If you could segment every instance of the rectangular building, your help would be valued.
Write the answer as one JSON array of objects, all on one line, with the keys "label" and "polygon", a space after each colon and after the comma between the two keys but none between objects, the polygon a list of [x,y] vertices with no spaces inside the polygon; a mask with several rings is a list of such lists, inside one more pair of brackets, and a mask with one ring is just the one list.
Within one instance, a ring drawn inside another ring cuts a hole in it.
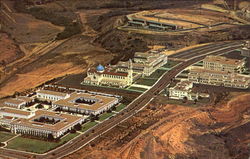
[{"label": "rectangular building", "polygon": [[29,97],[19,96],[21,97],[13,98],[9,98],[4,101],[4,105],[10,107],[21,109],[23,107],[27,104],[33,101],[34,99]]},{"label": "rectangular building", "polygon": [[70,111],[70,112],[90,114],[96,115],[106,111],[112,107],[113,106],[119,103],[119,102],[118,98],[114,97],[110,97],[101,95],[98,95],[86,93],[72,93],[69,98],[59,100],[53,103],[53,107],[58,107],[65,111]]},{"label": "rectangular building", "polygon": [[217,71],[221,71],[229,73],[242,73],[244,71],[245,65],[246,64],[245,60],[240,60],[227,58],[222,56],[207,56],[203,61],[203,65],[204,69]]},{"label": "rectangular building", "polygon": [[51,134],[55,138],[57,138],[63,135],[73,128],[74,126],[78,124],[82,124],[84,120],[84,118],[67,114],[65,114],[53,112],[41,110],[39,110],[35,112],[35,116],[32,117],[28,119],[18,119],[11,122],[11,132],[17,134],[25,134],[35,136],[43,137],[47,137]]},{"label": "rectangular building", "polygon": [[69,94],[61,92],[54,91],[48,90],[41,90],[37,91],[37,93],[36,97],[39,99],[51,101],[56,101],[62,99],[68,98],[69,96]]},{"label": "rectangular building", "polygon": [[194,67],[192,68],[191,68],[189,73],[188,76],[188,80],[195,83],[202,84],[212,85],[219,86],[229,87],[236,88],[245,89],[249,88],[250,84],[250,76],[236,73],[230,73],[223,71],[210,70],[202,68],[203,67]]}]

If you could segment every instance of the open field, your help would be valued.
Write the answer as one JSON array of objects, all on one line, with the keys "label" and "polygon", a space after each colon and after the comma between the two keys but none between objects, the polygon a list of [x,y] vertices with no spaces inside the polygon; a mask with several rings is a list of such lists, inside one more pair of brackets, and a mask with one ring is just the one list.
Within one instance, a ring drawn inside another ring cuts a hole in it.
[{"label": "open field", "polygon": [[39,153],[43,153],[55,148],[67,142],[72,139],[78,135],[80,134],[78,133],[71,134],[71,133],[62,138],[59,142],[51,142],[34,139],[27,138],[21,137],[14,138],[14,139],[9,142],[6,148],[7,148],[24,151],[31,152]]},{"label": "open field", "polygon": [[121,103],[121,104],[117,106],[115,111],[119,112],[119,111],[123,110],[126,106],[125,104]]},{"label": "open field", "polygon": [[6,132],[0,131],[0,142],[4,142],[8,140],[9,139],[10,139],[15,136],[16,136],[16,135],[9,132]]}]

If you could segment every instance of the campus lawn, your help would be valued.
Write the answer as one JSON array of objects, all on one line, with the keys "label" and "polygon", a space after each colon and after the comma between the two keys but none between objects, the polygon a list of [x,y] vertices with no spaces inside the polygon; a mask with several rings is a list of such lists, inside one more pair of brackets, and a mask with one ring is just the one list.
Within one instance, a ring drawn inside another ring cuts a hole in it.
[{"label": "campus lawn", "polygon": [[99,121],[102,121],[112,116],[114,113],[105,113],[101,115],[100,114]]},{"label": "campus lawn", "polygon": [[137,87],[129,87],[128,90],[133,90],[141,92],[144,92],[148,89]]},{"label": "campus lawn", "polygon": [[90,122],[86,123],[83,125],[81,130],[79,131],[83,132],[87,131],[89,129],[98,124],[97,122]]},{"label": "campus lawn", "polygon": [[0,131],[0,142],[4,142],[13,137],[16,136],[16,135],[9,132]]},{"label": "campus lawn", "polygon": [[116,111],[119,112],[120,111],[126,107],[126,105],[122,103],[122,105],[121,103],[118,107],[117,105]]},{"label": "campus lawn", "polygon": [[161,77],[166,71],[167,70],[161,70],[159,69],[157,70],[149,76],[147,77],[149,78],[153,78],[157,79]]},{"label": "campus lawn", "polygon": [[158,80],[156,79],[150,79],[146,78],[142,78],[140,79],[135,83],[137,84],[149,86],[155,85],[153,84]]},{"label": "campus lawn", "polygon": [[44,153],[61,145],[67,142],[72,139],[78,135],[79,135],[79,133],[75,133],[71,134],[71,133],[61,138],[59,142],[52,142],[35,139],[31,139],[22,137],[20,136],[15,138],[9,142],[6,148],[18,150],[31,152],[38,153]]},{"label": "campus lawn", "polygon": [[171,68],[180,63],[179,61],[173,61],[169,60],[167,64],[163,65],[164,68]]}]

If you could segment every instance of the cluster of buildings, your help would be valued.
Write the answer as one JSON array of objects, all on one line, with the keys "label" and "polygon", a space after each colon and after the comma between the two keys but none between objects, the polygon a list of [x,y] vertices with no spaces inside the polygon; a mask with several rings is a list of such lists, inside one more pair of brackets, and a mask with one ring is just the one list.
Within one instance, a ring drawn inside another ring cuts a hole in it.
[{"label": "cluster of buildings", "polygon": [[[68,132],[76,126],[74,125],[81,124],[85,121],[86,117],[77,115],[71,115],[71,113],[90,115],[90,114],[97,115],[108,110],[109,109],[119,103],[120,98],[116,96],[99,94],[95,92],[87,93],[82,91],[82,92],[65,93],[42,89],[37,91],[35,97],[24,97],[10,98],[5,100],[2,104],[0,108],[0,125],[4,126],[10,129],[12,133],[32,135],[32,136],[47,137],[51,135],[55,138],[60,137]],[[33,111],[28,111],[22,108],[28,103],[32,101],[33,102],[35,98],[46,101],[50,101],[52,104],[52,110],[37,109]],[[59,108],[60,112],[54,111]]]},{"label": "cluster of buildings", "polygon": [[212,85],[217,86],[232,87],[230,88],[248,89],[250,86],[250,76],[242,73],[245,72],[246,68],[246,63],[245,59],[237,60],[239,59],[233,59],[221,56],[207,56],[207,57],[203,59],[203,66],[192,66],[190,67],[187,80],[184,80],[178,83],[173,87],[168,89],[169,93],[169,97],[173,99],[181,99],[186,98],[189,100],[193,100],[198,99],[199,96],[204,97],[208,97],[208,95],[206,94],[195,93],[192,91],[193,85],[194,83],[199,84]]},{"label": "cluster of buildings", "polygon": [[99,65],[95,68],[97,69],[89,69],[87,72],[87,76],[82,83],[86,84],[97,85],[101,85],[114,86],[122,88],[129,86],[135,81],[139,78],[143,76],[149,76],[158,69],[167,63],[167,55],[158,50],[154,50],[156,51],[149,51],[145,53],[137,52],[134,57],[133,60],[130,60],[126,62],[122,62],[120,61],[117,65],[104,67],[105,66]]},{"label": "cluster of buildings", "polygon": [[249,88],[250,84],[250,76],[242,74],[244,72],[246,63],[244,59],[240,60],[227,58],[222,56],[207,56],[203,61],[203,67],[193,66],[190,70],[189,74],[188,75],[188,80],[194,83],[210,85],[229,87],[236,88],[245,89]]}]

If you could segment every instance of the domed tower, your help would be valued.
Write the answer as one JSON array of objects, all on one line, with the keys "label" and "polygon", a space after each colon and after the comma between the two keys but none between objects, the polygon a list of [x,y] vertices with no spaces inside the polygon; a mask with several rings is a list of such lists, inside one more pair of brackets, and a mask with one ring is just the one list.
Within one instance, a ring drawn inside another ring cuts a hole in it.
[{"label": "domed tower", "polygon": [[104,66],[103,67],[100,63],[96,68],[97,73],[98,72],[103,73],[105,69]]}]

